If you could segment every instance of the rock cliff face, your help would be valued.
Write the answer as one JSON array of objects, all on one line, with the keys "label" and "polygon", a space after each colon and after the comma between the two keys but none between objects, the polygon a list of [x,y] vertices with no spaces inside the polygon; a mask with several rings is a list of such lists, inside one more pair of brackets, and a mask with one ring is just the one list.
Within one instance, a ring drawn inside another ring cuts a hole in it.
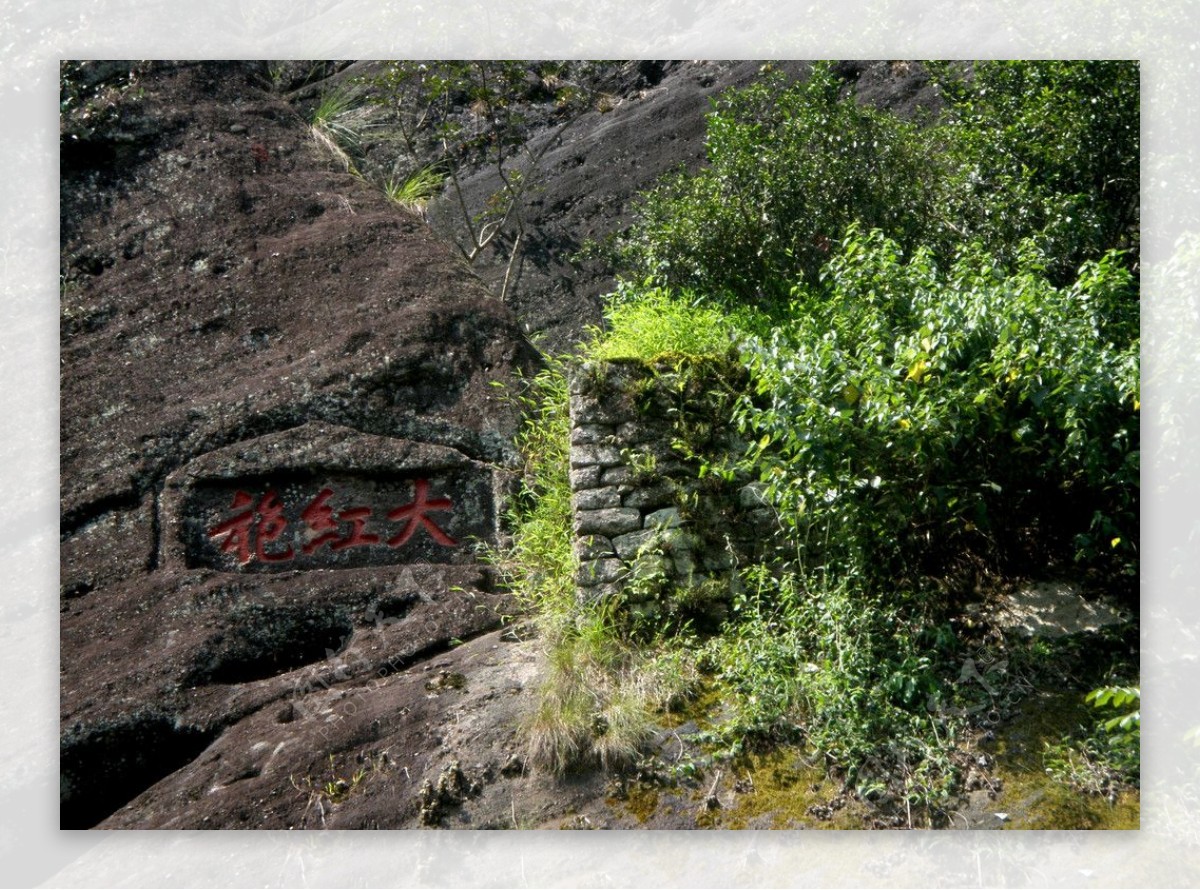
[{"label": "rock cliff face", "polygon": [[[506,827],[551,824],[573,808],[606,825],[632,821],[605,809],[602,776],[562,782],[525,773],[517,728],[531,706],[532,651],[495,630],[508,607],[473,545],[497,542],[518,417],[499,389],[538,362],[523,332],[543,333],[550,348],[566,348],[599,316],[600,296],[612,287],[611,270],[572,260],[577,247],[624,224],[637,192],[673,166],[701,162],[708,97],[753,77],[757,63],[643,63],[629,67],[609,111],[593,113],[545,155],[541,185],[527,218],[528,240],[507,307],[488,293],[508,268],[502,249],[470,269],[431,228],[334,164],[302,119],[305,76],[297,75],[291,102],[279,97],[278,66],[243,62],[65,64],[61,148],[61,814],[63,827]],[[865,63],[845,67],[846,80],[879,84],[877,101],[903,107],[929,99],[920,76]],[[454,237],[454,215],[444,203],[430,207],[430,221],[443,239]],[[488,169],[464,174],[471,201],[495,191]],[[330,66],[318,74],[345,78],[356,70]]]},{"label": "rock cliff face", "polygon": [[[536,361],[514,317],[424,225],[330,163],[295,110],[265,89],[262,67],[247,63],[98,64],[67,68],[71,88],[62,129],[61,597],[63,826],[91,826],[247,720],[273,721],[286,709],[290,726],[330,722],[314,700],[331,685],[382,679],[498,625],[501,602],[472,546],[495,542],[517,416],[497,389]],[[315,762],[337,748],[291,746],[291,752]],[[159,819],[134,808],[122,824],[155,825]],[[281,742],[270,733],[254,741],[274,750]],[[302,762],[289,767],[297,776],[316,773]]]},{"label": "rock cliff face", "polygon": [[[541,158],[531,172],[533,183],[521,210],[526,223],[516,263],[509,265],[514,236],[511,224],[478,258],[473,268],[498,296],[507,275],[506,301],[546,352],[570,352],[588,326],[601,323],[602,297],[616,286],[611,265],[584,250],[588,242],[599,243],[631,222],[639,194],[679,167],[695,170],[705,161],[706,115],[722,91],[751,84],[766,64],[790,78],[805,77],[811,63],[801,61],[647,60],[612,63],[569,72],[569,77],[602,98],[564,130],[552,96],[535,92],[518,101],[515,110],[524,122],[524,147],[512,152],[517,168],[530,169],[523,148]],[[835,70],[859,99],[908,119],[937,108],[940,100],[920,65],[904,62],[850,60],[836,63]],[[467,158],[460,171],[462,199],[449,186],[430,202],[427,215],[432,228],[446,239],[468,244],[462,205],[478,213],[503,186],[494,165]],[[288,65],[281,87],[300,108],[312,108],[320,98],[356,82],[369,82],[381,69],[375,61],[332,66],[313,62]],[[382,118],[380,124],[359,134],[363,168],[385,179],[400,154],[398,138]],[[436,139],[420,163],[431,164],[441,157]],[[479,122],[464,113],[461,124],[473,128]]]}]

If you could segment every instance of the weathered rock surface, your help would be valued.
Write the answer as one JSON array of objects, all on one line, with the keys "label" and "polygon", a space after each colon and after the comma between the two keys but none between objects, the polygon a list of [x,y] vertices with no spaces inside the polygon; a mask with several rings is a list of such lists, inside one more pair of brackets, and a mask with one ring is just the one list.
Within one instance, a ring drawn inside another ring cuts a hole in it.
[{"label": "weathered rock surface", "polygon": [[[193,760],[100,824],[106,828],[389,828],[430,826],[511,827],[512,794],[522,795],[522,767],[516,731],[521,711],[530,698],[522,692],[535,673],[530,650],[490,634],[411,670],[379,676],[369,647],[353,647],[331,661],[328,668],[295,677],[303,694],[290,692],[233,724]],[[422,799],[421,789],[427,780],[432,788],[465,749],[480,759],[460,762],[467,788],[445,788],[437,800]],[[461,806],[473,783],[477,783],[468,811]]]},{"label": "weathered rock surface", "polygon": [[[297,679],[310,687],[304,696],[279,699],[236,722],[217,737],[171,735],[175,747],[192,755],[187,763],[100,823],[101,828],[190,828],[343,829],[412,828],[468,829],[559,828],[696,828],[707,780],[673,781],[660,770],[616,778],[595,770],[561,777],[530,770],[520,726],[533,715],[539,671],[535,646],[494,631],[403,672],[381,676],[355,672],[361,651],[345,652],[332,663],[347,679],[314,673]],[[685,755],[678,732],[664,729],[650,746],[667,763]],[[148,720],[118,738],[123,744],[168,735],[163,723]],[[634,805],[646,795],[653,795],[653,806]],[[117,761],[120,749],[114,745],[104,752]]]},{"label": "weathered rock surface", "polygon": [[[264,65],[237,63],[100,63],[67,69],[75,89],[62,124],[61,617],[62,824],[67,828],[92,826],[152,784],[249,733],[269,749],[316,763],[336,749],[317,735],[294,741],[292,727],[340,696],[338,687],[387,678],[496,626],[505,603],[471,547],[476,540],[494,543],[517,416],[496,387],[537,361],[513,316],[426,226],[332,164],[296,112],[266,89]],[[242,825],[256,799],[222,794],[223,817],[203,807],[170,813],[135,806],[123,824]],[[295,794],[286,774],[274,793]],[[423,711],[437,724],[436,701]]]},{"label": "weathered rock surface", "polygon": [[[766,63],[790,77],[804,77],[811,63],[800,61],[640,60],[570,71],[570,78],[606,97],[565,132],[551,96],[532,96],[518,108],[526,126],[525,148],[534,155],[547,148],[535,170],[536,184],[524,206],[525,229],[517,262],[508,268],[514,236],[510,230],[480,254],[473,268],[497,295],[508,277],[505,299],[548,352],[571,351],[589,326],[601,323],[602,297],[616,286],[611,265],[584,252],[587,242],[601,243],[630,224],[639,193],[653,187],[659,178],[680,168],[698,169],[705,160],[706,115],[722,91],[751,84]],[[891,110],[906,119],[939,106],[939,99],[919,63],[876,61],[839,61],[835,69],[861,101]],[[302,108],[315,105],[317,97],[357,77],[369,78],[378,71],[377,63],[359,61],[345,67],[295,63],[282,85]],[[446,238],[469,243],[458,195],[448,188],[428,205],[429,223]],[[460,171],[463,202],[477,213],[502,186],[495,167],[483,164]],[[398,139],[385,125],[361,135],[366,167],[387,172],[396,159]],[[422,163],[437,161],[436,146]]]},{"label": "weathered rock surface", "polygon": [[[471,549],[473,540],[495,541],[517,416],[496,387],[537,362],[521,330],[542,334],[549,349],[567,348],[599,315],[600,295],[612,288],[611,271],[573,256],[587,238],[601,238],[627,223],[635,194],[672,167],[700,164],[709,98],[754,76],[758,63],[630,63],[606,113],[593,112],[547,153],[508,307],[491,298],[475,272],[495,286],[508,269],[504,240],[472,270],[425,225],[334,164],[280,90],[323,90],[321,78],[351,76],[355,65],[99,62],[70,67],[61,138],[61,754],[63,827],[633,827],[644,818],[606,804],[607,779],[598,773],[564,780],[527,773],[516,729],[533,707],[534,654],[493,631],[508,605]],[[851,62],[845,77],[878,87],[872,101],[909,108],[929,98],[920,75]],[[579,490],[627,483],[628,469],[598,463],[571,472]],[[695,827],[695,798],[679,808],[645,827]],[[484,168],[463,180],[470,202],[497,190]],[[444,202],[430,207],[430,221],[443,236],[453,236],[455,218]],[[657,494],[633,512],[667,506]],[[534,122],[530,142],[550,136]]]}]

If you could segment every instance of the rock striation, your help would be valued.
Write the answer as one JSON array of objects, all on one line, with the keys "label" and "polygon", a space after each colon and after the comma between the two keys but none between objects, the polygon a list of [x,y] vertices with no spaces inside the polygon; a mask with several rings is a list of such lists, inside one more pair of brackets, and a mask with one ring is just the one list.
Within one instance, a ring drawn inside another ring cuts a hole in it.
[{"label": "rock striation", "polygon": [[[339,711],[317,703],[339,695],[370,697],[371,687],[497,627],[505,603],[474,547],[497,543],[518,415],[499,390],[537,363],[516,319],[424,224],[336,166],[295,110],[271,91],[265,64],[244,62],[152,63],[64,63],[61,144],[61,750],[63,827],[216,826],[218,813],[280,827],[300,822],[288,777],[317,776],[321,761],[388,731],[362,722],[370,707]],[[167,776],[186,784],[226,736],[278,756],[160,806],[129,802]],[[396,719],[388,725],[424,742],[409,752],[429,752],[429,732]],[[188,804],[216,787],[211,808]],[[418,768],[411,793],[411,820],[417,820]]]}]

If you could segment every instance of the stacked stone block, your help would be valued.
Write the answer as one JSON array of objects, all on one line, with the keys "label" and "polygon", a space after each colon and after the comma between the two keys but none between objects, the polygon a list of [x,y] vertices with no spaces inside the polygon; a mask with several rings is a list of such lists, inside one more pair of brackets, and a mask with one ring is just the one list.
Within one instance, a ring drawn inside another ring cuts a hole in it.
[{"label": "stacked stone block", "polygon": [[[773,513],[764,505],[758,485],[743,478],[720,484],[697,479],[698,460],[685,458],[673,447],[680,437],[679,418],[697,406],[687,404],[688,387],[680,382],[679,369],[650,367],[638,361],[583,364],[572,376],[570,388],[571,441],[570,475],[573,498],[575,553],[579,560],[578,597],[587,602],[622,593],[633,614],[654,619],[680,591],[704,591],[705,609],[718,619],[737,585],[736,567],[760,553],[774,523]],[[711,418],[712,433],[701,444],[714,462],[723,455],[739,455],[745,444],[732,433],[726,418]]]}]

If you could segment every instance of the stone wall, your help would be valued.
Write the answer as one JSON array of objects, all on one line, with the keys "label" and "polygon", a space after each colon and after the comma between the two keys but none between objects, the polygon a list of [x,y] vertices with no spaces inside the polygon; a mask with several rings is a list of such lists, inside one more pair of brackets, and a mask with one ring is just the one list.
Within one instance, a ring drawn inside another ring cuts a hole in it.
[{"label": "stone wall", "polygon": [[740,455],[745,447],[729,419],[731,407],[745,382],[739,369],[721,364],[616,362],[582,364],[572,375],[570,386],[571,445],[570,472],[576,554],[580,563],[577,594],[582,603],[619,595],[635,617],[653,620],[676,617],[706,624],[721,620],[738,585],[737,568],[758,557],[770,541],[776,518],[762,498],[761,486],[740,472],[714,472]]}]

